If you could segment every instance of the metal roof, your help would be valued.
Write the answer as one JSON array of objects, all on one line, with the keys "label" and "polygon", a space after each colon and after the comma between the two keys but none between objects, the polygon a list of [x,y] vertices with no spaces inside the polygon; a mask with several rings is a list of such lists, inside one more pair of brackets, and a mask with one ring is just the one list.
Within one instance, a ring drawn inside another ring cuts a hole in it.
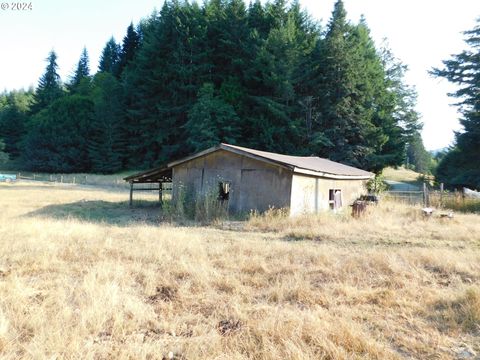
[{"label": "metal roof", "polygon": [[300,173],[314,176],[338,179],[368,179],[374,176],[373,173],[326,159],[318,157],[303,157],[286,155],[257,150],[223,143],[218,146],[213,147],[176,161],[170,162],[165,166],[130,176],[125,178],[126,181],[139,182],[143,181],[147,182],[151,182],[158,178],[164,178],[171,175],[171,169],[178,165],[206,155],[216,151],[223,150],[231,152],[261,161],[266,162],[289,169],[296,173]]},{"label": "metal roof", "polygon": [[166,167],[161,167],[138,173],[132,175],[124,178],[124,180],[130,182],[143,183],[147,183],[166,182],[171,181],[172,177],[172,168]]},{"label": "metal roof", "polygon": [[323,173],[333,175],[353,176],[370,177],[375,174],[350,166],[346,165],[323,158],[311,156],[309,157],[305,157],[285,155],[257,150],[226,144],[221,144],[220,147],[226,150],[230,149],[234,149],[244,153],[252,154],[258,157],[270,160],[274,162],[279,163],[288,167],[294,167],[294,172],[301,172],[300,169],[307,170],[319,173]]}]

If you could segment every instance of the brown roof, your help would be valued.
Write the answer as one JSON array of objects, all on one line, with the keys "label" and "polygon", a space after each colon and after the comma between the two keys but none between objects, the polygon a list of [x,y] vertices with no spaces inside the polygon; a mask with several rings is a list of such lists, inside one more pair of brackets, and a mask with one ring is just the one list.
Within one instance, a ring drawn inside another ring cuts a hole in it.
[{"label": "brown roof", "polygon": [[323,158],[311,156],[309,157],[305,157],[285,155],[251,149],[222,143],[220,147],[226,150],[231,149],[239,150],[239,151],[254,155],[258,157],[270,160],[274,162],[279,163],[288,167],[293,167],[306,170],[334,175],[355,176],[361,176],[370,177],[375,174],[350,166],[346,165]]},{"label": "brown roof", "polygon": [[125,181],[131,182],[146,183],[169,182],[172,180],[172,168],[167,167],[163,166],[163,167],[153,169],[143,172],[134,174],[124,178]]},{"label": "brown roof", "polygon": [[346,178],[367,179],[373,177],[375,174],[350,166],[346,165],[323,158],[317,157],[304,157],[285,155],[257,150],[228,144],[222,143],[219,146],[213,147],[185,158],[170,163],[160,168],[151,170],[130,176],[125,178],[126,181],[141,182],[152,182],[162,178],[166,180],[171,176],[171,169],[177,165],[222,149],[262,161],[264,161],[275,164],[299,173],[304,173],[316,176],[335,178]]}]

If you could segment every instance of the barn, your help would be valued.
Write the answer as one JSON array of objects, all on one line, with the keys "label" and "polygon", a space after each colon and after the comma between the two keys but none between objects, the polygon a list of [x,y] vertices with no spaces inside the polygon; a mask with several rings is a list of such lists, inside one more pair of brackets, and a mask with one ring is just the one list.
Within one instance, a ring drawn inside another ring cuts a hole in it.
[{"label": "barn", "polygon": [[231,213],[243,213],[253,210],[264,211],[272,207],[290,209],[290,214],[313,213],[325,210],[345,208],[360,196],[366,193],[366,183],[374,174],[360,169],[317,157],[299,157],[266,152],[224,143],[176,161],[171,162],[164,166],[124,178],[130,183],[130,200],[132,201],[134,191],[141,190],[144,184],[158,184],[159,197],[161,201],[165,182],[172,185],[172,201],[179,201],[181,191],[196,194],[213,194],[222,201]]}]

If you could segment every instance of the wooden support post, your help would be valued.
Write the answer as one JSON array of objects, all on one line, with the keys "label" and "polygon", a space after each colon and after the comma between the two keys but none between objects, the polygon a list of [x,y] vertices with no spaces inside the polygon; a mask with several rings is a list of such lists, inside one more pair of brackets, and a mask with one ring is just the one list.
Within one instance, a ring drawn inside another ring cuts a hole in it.
[{"label": "wooden support post", "polygon": [[427,185],[426,191],[427,207],[430,207],[430,196],[428,187]]},{"label": "wooden support post", "polygon": [[159,194],[158,194],[160,201],[160,205],[163,205],[163,182],[162,182],[157,185],[159,185],[158,188]]},{"label": "wooden support post", "polygon": [[430,200],[428,194],[428,188],[426,183],[423,183],[423,203],[424,207],[429,207],[430,205]]},{"label": "wooden support post", "polygon": [[444,184],[443,181],[440,185],[440,206],[443,207],[443,196],[444,188]]},{"label": "wooden support post", "polygon": [[426,183],[423,183],[423,197],[424,207],[428,207],[427,194],[427,188]]},{"label": "wooden support post", "polygon": [[130,195],[129,204],[131,208],[133,204],[133,182],[130,182]]}]

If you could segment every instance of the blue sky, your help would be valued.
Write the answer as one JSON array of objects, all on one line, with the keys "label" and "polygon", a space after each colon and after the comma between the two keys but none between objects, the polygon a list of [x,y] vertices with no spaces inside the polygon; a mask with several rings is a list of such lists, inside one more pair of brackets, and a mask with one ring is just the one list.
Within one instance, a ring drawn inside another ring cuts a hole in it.
[{"label": "blue sky", "polygon": [[[409,66],[406,82],[416,86],[419,96],[417,109],[421,112],[424,125],[422,135],[427,149],[436,149],[449,145],[453,139],[453,131],[459,129],[456,109],[448,105],[454,101],[445,94],[455,89],[445,81],[431,78],[427,72],[432,66],[440,66],[442,60],[464,49],[461,31],[473,28],[476,18],[480,16],[480,0],[344,0],[350,19],[356,22],[363,13],[372,32],[372,36],[379,45],[385,37],[396,56]],[[31,0],[33,10],[20,11],[0,10],[0,38],[2,50],[0,60],[0,90],[35,86],[45,67],[44,59],[52,48],[57,52],[62,79],[66,80],[79,58],[82,49],[85,45],[89,53],[92,71],[97,68],[99,55],[106,42],[112,35],[119,41],[123,38],[126,28],[131,21],[135,23],[162,6],[163,0]],[[335,0],[299,0],[315,19],[322,19],[323,24],[327,24]]]}]

